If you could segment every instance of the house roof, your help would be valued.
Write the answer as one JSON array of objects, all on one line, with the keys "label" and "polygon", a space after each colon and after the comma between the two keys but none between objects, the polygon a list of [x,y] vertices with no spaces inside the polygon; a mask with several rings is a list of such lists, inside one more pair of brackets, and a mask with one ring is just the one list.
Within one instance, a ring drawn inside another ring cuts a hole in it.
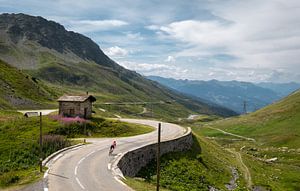
[{"label": "house roof", "polygon": [[91,102],[95,102],[96,100],[96,98],[94,96],[90,95],[77,96],[71,95],[65,95],[61,96],[58,100],[60,102],[83,102],[87,100],[88,99],[92,100],[91,101]]}]

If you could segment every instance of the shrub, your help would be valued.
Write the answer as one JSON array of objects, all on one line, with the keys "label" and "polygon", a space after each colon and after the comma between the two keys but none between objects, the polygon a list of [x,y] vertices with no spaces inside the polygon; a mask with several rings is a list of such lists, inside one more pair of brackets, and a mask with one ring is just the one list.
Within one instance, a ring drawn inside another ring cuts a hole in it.
[{"label": "shrub", "polygon": [[43,135],[43,139],[42,140],[43,144],[43,148],[42,146],[44,156],[47,156],[56,151],[63,148],[71,145],[70,141],[67,140],[64,136],[60,135],[56,135],[50,134],[52,135]]},{"label": "shrub", "polygon": [[20,178],[15,172],[8,172],[10,173],[6,173],[1,176],[0,177],[0,185],[5,186],[18,182]]},{"label": "shrub", "polygon": [[74,117],[64,117],[60,115],[53,115],[49,117],[52,118],[52,119],[60,122],[65,125],[70,124],[77,123],[81,124],[83,123],[87,123],[88,121],[88,120],[78,117],[80,116]]}]

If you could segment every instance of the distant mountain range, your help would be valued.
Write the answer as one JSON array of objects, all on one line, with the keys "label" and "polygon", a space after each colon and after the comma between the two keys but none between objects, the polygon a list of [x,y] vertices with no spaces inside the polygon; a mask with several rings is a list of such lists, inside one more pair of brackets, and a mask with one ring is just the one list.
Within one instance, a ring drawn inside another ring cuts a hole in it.
[{"label": "distant mountain range", "polygon": [[275,92],[281,97],[287,96],[287,95],[296,90],[300,88],[300,84],[298,83],[293,82],[287,83],[277,83],[265,82],[261,82],[263,83],[259,83],[255,84],[257,85],[264,88],[270,89]]},{"label": "distant mountain range", "polygon": [[244,104],[245,102],[247,112],[251,112],[261,108],[274,102],[296,90],[300,88],[300,84],[296,83],[287,83],[283,84],[269,83],[260,83],[256,84],[248,82],[230,81],[222,81],[212,80],[208,81],[188,80],[178,80],[170,78],[166,78],[155,76],[148,76],[147,78],[157,82],[170,88],[186,94],[192,95],[199,98],[203,101],[203,100],[207,100],[214,103],[231,109],[239,113],[244,113]]},{"label": "distant mountain range", "polygon": [[[156,117],[170,117],[175,118],[186,117],[193,112],[229,116],[237,114],[231,110],[218,106],[195,100],[183,94],[167,88],[157,83],[147,79],[141,75],[133,71],[128,70],[119,65],[104,54],[98,45],[89,38],[81,34],[66,30],[63,26],[53,21],[47,20],[41,17],[37,17],[23,14],[0,14],[0,61],[1,70],[0,83],[0,108],[24,108],[43,107],[47,106],[56,107],[56,98],[64,93],[72,93],[81,94],[87,91],[92,92],[97,98],[96,108],[102,106],[97,104],[108,102],[148,102],[171,103],[171,105],[165,104],[159,104],[155,106],[156,113]],[[127,111],[132,112],[132,108]]]}]

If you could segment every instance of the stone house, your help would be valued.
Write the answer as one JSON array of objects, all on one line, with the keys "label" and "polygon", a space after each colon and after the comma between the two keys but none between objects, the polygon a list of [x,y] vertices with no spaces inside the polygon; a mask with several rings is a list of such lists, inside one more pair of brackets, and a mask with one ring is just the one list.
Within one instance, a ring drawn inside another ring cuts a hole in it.
[{"label": "stone house", "polygon": [[92,116],[92,103],[96,101],[96,98],[91,95],[76,96],[70,95],[64,95],[58,99],[59,105],[59,115],[70,117],[74,117],[78,116],[82,118],[91,118]]}]

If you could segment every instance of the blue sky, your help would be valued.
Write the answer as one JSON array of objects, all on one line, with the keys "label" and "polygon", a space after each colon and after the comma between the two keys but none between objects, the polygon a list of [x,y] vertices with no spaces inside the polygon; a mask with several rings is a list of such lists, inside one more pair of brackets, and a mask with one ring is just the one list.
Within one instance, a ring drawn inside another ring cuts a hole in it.
[{"label": "blue sky", "polygon": [[300,82],[300,0],[294,0],[214,0],[166,0],[162,1],[128,0],[42,0],[0,0],[0,12],[17,13],[23,13],[40,16],[61,23],[66,29],[81,33],[93,39],[101,48],[104,52],[121,65],[129,69],[134,70],[144,75],[156,75],[173,78],[207,80],[214,79],[225,80],[286,82],[293,81]]}]

